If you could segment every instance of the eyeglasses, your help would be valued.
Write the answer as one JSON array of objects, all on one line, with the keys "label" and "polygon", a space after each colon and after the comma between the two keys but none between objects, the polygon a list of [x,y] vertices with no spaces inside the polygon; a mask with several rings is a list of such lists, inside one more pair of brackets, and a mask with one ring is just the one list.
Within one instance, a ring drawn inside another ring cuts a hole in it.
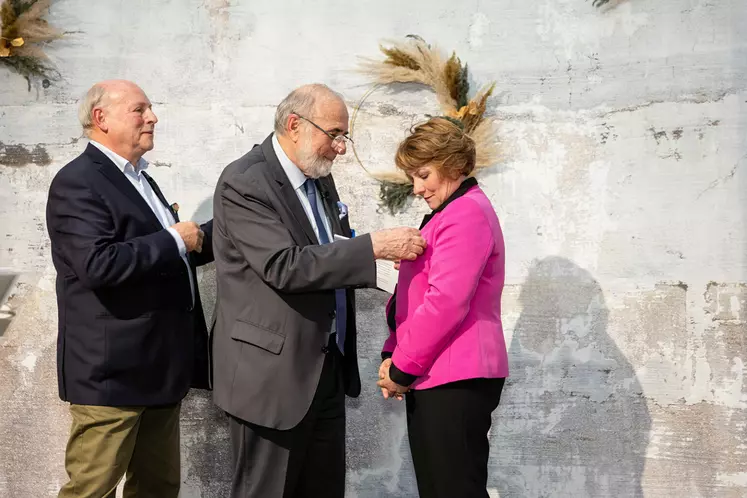
[{"label": "eyeglasses", "polygon": [[309,119],[295,112],[291,112],[300,118],[306,121],[323,133],[329,137],[332,141],[333,145],[338,147],[343,144],[347,145],[354,142],[348,135],[343,133],[335,135],[324,129]]}]

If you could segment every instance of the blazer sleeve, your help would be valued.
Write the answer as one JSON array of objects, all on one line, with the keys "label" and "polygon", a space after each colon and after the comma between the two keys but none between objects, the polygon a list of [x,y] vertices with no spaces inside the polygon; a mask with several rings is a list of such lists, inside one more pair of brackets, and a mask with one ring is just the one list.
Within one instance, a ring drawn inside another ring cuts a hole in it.
[{"label": "blazer sleeve", "polygon": [[190,254],[195,266],[200,266],[214,262],[214,255],[212,241],[213,225],[213,221],[212,219],[200,226],[200,227],[204,234],[203,244],[201,252],[193,251]]},{"label": "blazer sleeve", "polygon": [[228,238],[242,255],[256,274],[268,285],[278,291],[289,293],[300,293],[360,286],[375,286],[376,274],[371,237],[366,235],[322,245],[298,246],[284,222],[264,193],[268,190],[259,188],[239,175],[225,179],[219,189],[220,201],[225,223],[220,225]]},{"label": "blazer sleeve", "polygon": [[430,270],[428,276],[428,287],[422,303],[406,321],[397,328],[398,341],[392,357],[393,363],[397,369],[411,376],[420,376],[425,374],[461,324],[469,310],[470,304],[485,266],[494,248],[494,238],[479,205],[471,199],[464,199],[459,209],[444,210],[442,219],[434,234]]},{"label": "blazer sleeve", "polygon": [[50,187],[47,208],[47,225],[52,245],[52,250],[60,256],[83,285],[92,290],[117,286],[148,276],[159,268],[180,259],[178,248],[171,234],[166,229],[125,241],[117,241],[115,223],[110,209],[85,176],[58,174]]}]

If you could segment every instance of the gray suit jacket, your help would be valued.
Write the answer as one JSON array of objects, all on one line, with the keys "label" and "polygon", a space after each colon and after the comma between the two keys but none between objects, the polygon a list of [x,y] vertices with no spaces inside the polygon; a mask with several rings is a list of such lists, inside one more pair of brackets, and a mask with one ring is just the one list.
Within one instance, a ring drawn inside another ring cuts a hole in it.
[{"label": "gray suit jacket", "polygon": [[[215,191],[213,237],[217,279],[217,304],[214,334],[214,401],[225,411],[250,423],[275,429],[286,430],[296,426],[308,411],[319,380],[335,310],[334,289],[347,288],[347,328],[344,364],[345,394],[356,398],[360,392],[360,381],[357,362],[354,287],[375,286],[376,274],[371,238],[365,235],[320,246],[307,216],[276,156],[269,136],[263,143],[226,167],[219,180]],[[337,205],[338,196],[331,176],[317,181],[334,233],[351,237],[347,217],[339,221]]]}]

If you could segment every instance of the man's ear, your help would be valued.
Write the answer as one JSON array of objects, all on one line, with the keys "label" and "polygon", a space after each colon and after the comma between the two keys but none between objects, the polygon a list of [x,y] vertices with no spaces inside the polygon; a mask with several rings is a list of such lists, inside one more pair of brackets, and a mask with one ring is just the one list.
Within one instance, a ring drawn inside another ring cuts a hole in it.
[{"label": "man's ear", "polygon": [[92,120],[95,128],[99,128],[104,132],[108,132],[108,124],[106,120],[106,114],[102,108],[94,108],[92,112]]},{"label": "man's ear", "polygon": [[290,114],[287,120],[286,125],[286,134],[291,141],[295,143],[299,142],[301,131],[301,119],[295,114]]}]

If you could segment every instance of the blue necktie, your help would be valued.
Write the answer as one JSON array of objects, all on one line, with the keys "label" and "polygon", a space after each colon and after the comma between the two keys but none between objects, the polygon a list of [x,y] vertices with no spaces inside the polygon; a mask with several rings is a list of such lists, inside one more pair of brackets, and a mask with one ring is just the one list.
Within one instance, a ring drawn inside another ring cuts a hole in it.
[{"label": "blue necktie", "polygon": [[[344,289],[337,289],[335,291],[336,311],[336,331],[337,335],[336,339],[339,350],[344,354],[344,343],[346,331],[346,294]],[[318,229],[320,243],[325,244],[330,242],[329,238],[317,206],[317,190],[313,179],[307,179],[304,184],[304,189],[310,204],[314,219]]]}]

